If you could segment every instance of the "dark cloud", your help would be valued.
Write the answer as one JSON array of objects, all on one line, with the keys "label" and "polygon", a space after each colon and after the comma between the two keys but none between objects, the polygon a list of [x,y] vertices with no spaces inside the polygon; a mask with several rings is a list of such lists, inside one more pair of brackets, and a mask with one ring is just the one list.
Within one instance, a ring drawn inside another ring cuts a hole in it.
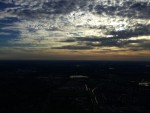
[{"label": "dark cloud", "polygon": [[42,0],[33,1],[27,0],[22,0],[14,1],[12,0],[10,3],[10,0],[5,0],[7,1],[0,1],[0,9],[7,9],[7,11],[21,16],[34,17],[40,14],[66,14],[79,9],[82,10],[88,10],[92,13],[102,14],[105,13],[109,15],[117,15],[125,17],[134,18],[150,18],[150,5],[148,2],[144,2],[140,1],[135,2],[135,0],[125,1],[127,0],[121,1],[123,0],[116,2],[115,0],[110,2],[106,0],[107,2],[107,4],[104,3],[104,1],[98,2],[87,0]]},{"label": "dark cloud", "polygon": [[140,47],[142,47],[144,51],[145,50],[150,50],[150,41],[145,41],[144,43],[140,43]]},{"label": "dark cloud", "polygon": [[[135,37],[146,36],[150,36],[150,25],[144,25],[138,24],[135,29],[129,29],[121,31],[112,31],[107,35],[111,35],[113,36],[108,38],[106,37],[98,37],[94,36],[82,37],[73,37],[60,41],[63,42],[79,42],[77,43],[81,45],[84,44],[91,47],[119,47],[121,48],[129,46],[129,47],[132,46],[128,44],[132,43],[136,43],[139,44],[139,47],[136,48],[140,49],[139,48],[145,49],[149,49],[148,43],[147,46],[144,46],[144,44],[147,44],[143,42],[146,40],[130,40],[130,38]],[[132,47],[130,48],[134,48],[136,47]]]},{"label": "dark cloud", "polygon": [[61,42],[77,42],[81,41],[79,42],[87,41],[92,42],[101,41],[101,39],[105,39],[104,40],[107,38],[101,38],[93,36],[89,37],[71,37],[67,39],[60,41]]},{"label": "dark cloud", "polygon": [[129,48],[127,49],[136,51],[145,50],[150,50],[150,41],[144,39],[142,40],[124,40],[120,41],[122,40],[118,41],[112,40],[107,41],[105,40],[104,42],[104,40],[99,43],[87,42],[83,42],[88,46],[90,46],[94,48],[95,47],[100,47],[98,48],[105,47],[114,47],[125,48]]},{"label": "dark cloud", "polygon": [[[93,47],[91,48],[99,47],[97,48],[104,47],[113,47],[126,48],[130,48],[130,49],[135,51],[136,50],[149,50],[150,48],[150,43],[149,41],[145,39],[139,40],[130,40],[130,38],[135,37],[135,38],[138,37],[143,36],[147,37],[145,36],[150,36],[150,25],[140,25],[140,24],[135,27],[138,27],[133,30],[114,31],[111,32],[107,35],[111,35],[113,36],[108,38],[106,37],[98,37],[94,36],[82,37],[75,37],[69,38],[65,40],[60,41],[63,42],[76,42],[80,45],[86,45],[88,47]],[[65,48],[67,48],[66,46]]]},{"label": "dark cloud", "polygon": [[[150,18],[149,16],[150,14],[149,9],[150,11],[150,4],[148,3],[139,2],[139,3],[132,4],[130,7],[130,8],[128,12],[132,12],[131,15],[132,16],[133,14],[133,17],[140,18]],[[129,16],[130,16],[130,15],[129,14]]]},{"label": "dark cloud", "polygon": [[[91,11],[91,8],[95,10],[98,13],[96,14],[101,14],[105,13],[109,15],[116,15],[125,17],[134,18],[150,18],[149,14],[150,15],[149,9],[150,11],[150,4],[148,2],[144,2],[140,1],[142,2],[128,1],[124,1],[124,3],[123,1],[121,5],[119,5],[118,6],[116,2],[114,5],[110,6],[105,5],[101,4],[97,4],[96,6],[91,6],[91,5],[89,6]],[[118,3],[119,4],[119,1]]]},{"label": "dark cloud", "polygon": [[59,41],[60,42],[76,42],[76,39],[74,38],[70,38],[68,39],[67,39]]},{"label": "dark cloud", "polygon": [[133,41],[135,42],[133,43],[137,45],[132,45],[132,41],[130,41],[126,42],[126,46],[131,50],[136,51],[146,50],[150,50],[150,41],[146,40],[135,40],[137,41]]},{"label": "dark cloud", "polygon": [[92,51],[95,53],[101,53],[102,55],[102,53],[106,54],[111,52],[112,53],[127,52],[130,50],[117,50],[107,49],[103,49],[98,51]]},{"label": "dark cloud", "polygon": [[[86,43],[85,42],[90,45],[93,45],[93,43],[94,42],[98,42],[101,44],[94,44],[94,45],[101,46],[99,45],[104,46],[112,46],[123,47],[126,41],[132,37],[147,36],[149,36],[150,34],[150,25],[139,25],[141,24],[137,25],[135,29],[134,30],[130,29],[132,30],[115,31],[111,31],[108,35],[112,35],[113,36],[109,38],[103,37],[97,37],[93,36],[87,37],[77,37],[69,38],[65,40],[61,41],[64,42],[78,42],[82,43],[82,42]],[[134,42],[133,40],[132,44]]]},{"label": "dark cloud", "polygon": [[92,46],[92,48],[97,47],[105,47],[103,46],[107,47],[111,47],[114,46],[118,47],[122,47],[125,45],[121,42],[118,42],[118,39],[117,39],[113,37],[114,38],[110,38],[100,37],[102,38],[98,37],[75,37],[77,38],[67,39],[61,42],[77,42],[79,46],[80,45],[86,45],[86,46],[91,48]]},{"label": "dark cloud", "polygon": [[86,50],[93,49],[93,47],[89,46],[75,45],[67,45],[69,46],[56,47],[51,48],[54,49],[61,49],[74,50]]},{"label": "dark cloud", "polygon": [[115,38],[121,39],[119,38],[124,39],[132,37],[142,36],[146,36],[150,35],[150,25],[143,25],[139,24],[135,26],[135,29],[131,29],[120,31],[111,31],[110,33],[111,35],[115,35]]},{"label": "dark cloud", "polygon": [[76,11],[78,9],[82,9],[80,10],[86,9],[88,0],[47,0],[49,1],[45,0],[29,1],[30,0],[25,1],[21,0],[12,2],[5,2],[8,0],[0,2],[0,6],[2,5],[3,10],[6,10],[7,14],[8,12],[14,14],[15,14],[24,18],[26,17],[30,18],[34,18],[38,17],[39,14],[39,17],[43,15],[42,14],[52,15],[61,14],[67,14],[73,11]]},{"label": "dark cloud", "polygon": [[[114,52],[123,52],[123,51],[125,52],[130,50],[133,51],[149,50],[150,50],[150,41],[146,40],[142,39],[144,40],[121,40],[123,41],[119,40],[121,41],[116,40],[113,38],[110,39],[102,38],[98,40],[97,39],[99,38],[93,38],[94,39],[90,38],[86,37],[85,39],[84,37],[84,41],[82,40],[83,38],[78,38],[77,45],[73,45],[58,47],[54,47],[51,49],[60,49],[75,50],[85,50],[94,49],[96,46],[96,48],[107,47],[118,47],[123,49],[124,48],[128,48],[128,50],[114,50],[108,49],[110,50],[102,49],[104,53],[105,52],[109,51]],[[92,41],[90,40],[92,39]],[[83,45],[85,46],[82,46]]]},{"label": "dark cloud", "polygon": [[44,3],[43,8],[44,10],[45,8],[44,13],[48,13],[51,14],[49,13],[59,14],[64,13],[68,13],[76,9],[76,3],[73,1],[67,1],[64,0],[60,1],[51,1],[47,3]]}]

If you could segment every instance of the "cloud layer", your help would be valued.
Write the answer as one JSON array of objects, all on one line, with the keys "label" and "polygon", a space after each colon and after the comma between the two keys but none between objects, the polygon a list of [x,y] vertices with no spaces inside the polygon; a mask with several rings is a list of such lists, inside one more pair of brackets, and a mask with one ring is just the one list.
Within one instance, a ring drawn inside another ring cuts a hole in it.
[{"label": "cloud layer", "polygon": [[[35,0],[37,1],[29,0],[0,0],[0,47],[10,49],[16,48],[23,51],[26,53],[29,53],[22,48],[26,48],[31,51],[35,51],[43,49],[47,49],[47,51],[55,51],[55,54],[60,52],[70,52],[71,55],[74,52],[80,54],[88,55],[88,52],[95,53],[99,53],[101,51],[118,54],[127,54],[133,51],[136,55],[141,52],[145,52],[146,55],[149,54],[150,44],[150,0],[120,0],[118,3],[118,0]],[[47,52],[44,53],[47,54]]]}]

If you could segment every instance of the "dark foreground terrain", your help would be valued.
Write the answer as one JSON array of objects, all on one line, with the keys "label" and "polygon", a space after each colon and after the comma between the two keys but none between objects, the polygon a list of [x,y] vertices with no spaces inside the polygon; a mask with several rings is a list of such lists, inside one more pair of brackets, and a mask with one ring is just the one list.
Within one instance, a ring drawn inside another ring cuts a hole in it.
[{"label": "dark foreground terrain", "polygon": [[3,113],[90,113],[121,112],[125,113],[130,112],[150,112],[150,62],[121,62],[87,61],[0,61],[0,112]]}]

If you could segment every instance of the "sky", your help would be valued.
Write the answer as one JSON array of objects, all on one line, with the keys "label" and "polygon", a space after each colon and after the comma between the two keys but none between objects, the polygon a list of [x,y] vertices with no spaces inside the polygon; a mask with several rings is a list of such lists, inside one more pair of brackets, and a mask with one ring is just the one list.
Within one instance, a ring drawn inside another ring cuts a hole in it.
[{"label": "sky", "polygon": [[142,61],[140,60],[150,61],[150,0],[0,0],[0,60],[131,60],[135,60]]}]

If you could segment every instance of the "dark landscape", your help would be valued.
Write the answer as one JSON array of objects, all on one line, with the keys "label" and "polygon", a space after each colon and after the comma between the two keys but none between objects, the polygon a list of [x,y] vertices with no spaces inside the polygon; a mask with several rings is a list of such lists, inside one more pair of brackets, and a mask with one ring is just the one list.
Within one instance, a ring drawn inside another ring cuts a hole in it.
[{"label": "dark landscape", "polygon": [[133,112],[150,112],[150,73],[150,62],[140,62],[118,61],[0,61],[0,112],[3,113],[95,113],[118,112],[122,113]]}]

